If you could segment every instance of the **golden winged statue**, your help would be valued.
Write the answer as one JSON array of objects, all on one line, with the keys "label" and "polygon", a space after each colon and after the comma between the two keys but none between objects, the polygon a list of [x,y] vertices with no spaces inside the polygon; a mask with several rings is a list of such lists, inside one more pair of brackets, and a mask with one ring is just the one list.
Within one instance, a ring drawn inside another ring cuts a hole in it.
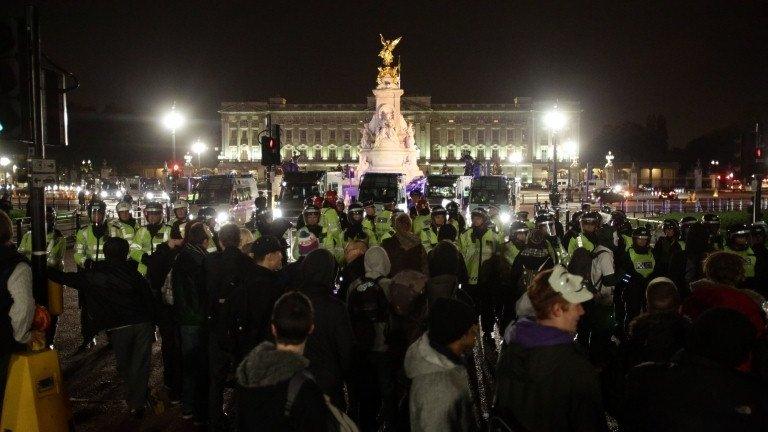
[{"label": "golden winged statue", "polygon": [[402,37],[392,40],[385,40],[380,33],[382,48],[378,55],[378,56],[382,58],[384,66],[390,66],[394,60],[393,51],[402,38]]}]

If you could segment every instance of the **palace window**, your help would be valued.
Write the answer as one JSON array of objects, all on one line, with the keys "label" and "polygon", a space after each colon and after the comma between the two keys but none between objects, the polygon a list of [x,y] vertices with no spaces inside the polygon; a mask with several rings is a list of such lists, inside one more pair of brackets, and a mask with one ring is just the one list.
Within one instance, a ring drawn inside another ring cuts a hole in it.
[{"label": "palace window", "polygon": [[480,147],[476,149],[476,159],[479,161],[484,161],[485,159],[485,152],[484,148]]},{"label": "palace window", "polygon": [[470,132],[468,129],[464,129],[462,132],[462,143],[469,143],[470,139]]},{"label": "palace window", "polygon": [[493,129],[492,132],[492,142],[494,143],[498,143],[499,141],[500,132],[499,129]]},{"label": "palace window", "polygon": [[351,139],[351,134],[349,130],[344,130],[343,133],[343,139],[344,143],[350,143]]},{"label": "palace window", "polygon": [[477,130],[476,134],[477,142],[478,144],[485,143],[485,131],[483,130]]},{"label": "palace window", "polygon": [[291,129],[287,129],[285,132],[285,138],[286,142],[292,142],[293,138],[293,134]]},{"label": "palace window", "polygon": [[334,147],[328,149],[328,159],[331,161],[336,161],[337,159],[336,152],[336,148]]},{"label": "palace window", "polygon": [[336,130],[332,129],[330,130],[329,131],[329,142],[334,143],[336,142]]},{"label": "palace window", "polygon": [[321,131],[319,130],[315,130],[314,133],[314,142],[316,143],[320,143],[321,141]]},{"label": "palace window", "polygon": [[510,128],[508,129],[506,129],[506,142],[509,144],[514,142],[514,130]]},{"label": "palace window", "polygon": [[233,146],[237,146],[237,129],[231,129],[230,132],[229,145]]},{"label": "palace window", "polygon": [[299,135],[300,133],[300,143],[306,143],[307,141],[307,131],[305,130],[300,130]]},{"label": "palace window", "polygon": [[455,131],[453,130],[447,130],[447,141],[450,145],[450,143],[454,143],[455,139]]}]

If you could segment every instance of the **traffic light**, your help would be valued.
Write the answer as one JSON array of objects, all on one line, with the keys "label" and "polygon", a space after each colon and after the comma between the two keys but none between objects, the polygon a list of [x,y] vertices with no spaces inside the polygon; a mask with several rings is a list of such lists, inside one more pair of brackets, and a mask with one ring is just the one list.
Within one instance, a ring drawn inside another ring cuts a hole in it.
[{"label": "traffic light", "polygon": [[279,165],[281,161],[280,152],[280,144],[279,139],[269,136],[263,136],[261,139],[261,163],[265,166],[270,166]]},{"label": "traffic light", "polygon": [[25,32],[22,20],[15,18],[0,19],[0,139],[17,140],[29,140],[31,136],[31,125],[26,124],[31,117],[28,112],[28,89],[30,68],[24,36]]},{"label": "traffic light", "polygon": [[760,162],[763,158],[763,148],[760,147],[756,147],[755,150],[755,156],[756,162]]}]

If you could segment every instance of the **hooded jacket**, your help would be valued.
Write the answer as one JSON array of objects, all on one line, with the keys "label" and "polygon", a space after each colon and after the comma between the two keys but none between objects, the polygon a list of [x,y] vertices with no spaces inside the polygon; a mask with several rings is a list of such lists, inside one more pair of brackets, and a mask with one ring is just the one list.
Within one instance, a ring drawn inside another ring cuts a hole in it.
[{"label": "hooded jacket", "polygon": [[279,351],[271,342],[262,342],[247,355],[237,368],[236,377],[238,386],[237,395],[239,431],[305,431],[316,432],[332,430],[328,426],[332,418],[319,387],[312,379],[304,381],[294,400],[289,416],[284,415],[289,383],[292,377],[307,368],[309,361],[301,355],[288,351]]},{"label": "hooded jacket", "polygon": [[325,249],[318,249],[307,255],[301,267],[303,281],[300,290],[309,297],[314,308],[314,332],[307,338],[305,356],[310,362],[309,368],[323,392],[330,396],[335,406],[342,406],[342,387],[344,379],[349,375],[352,361],[353,335],[349,315],[345,304],[333,295],[336,263],[332,254]]},{"label": "hooded jacket", "polygon": [[393,276],[403,270],[413,270],[428,274],[428,267],[426,251],[417,236],[410,232],[402,232],[398,231],[394,236],[383,240],[381,245],[386,251],[391,264],[390,276]]},{"label": "hooded jacket", "polygon": [[409,406],[411,430],[422,432],[439,432],[470,431],[476,429],[467,371],[464,365],[455,362],[433,348],[429,341],[427,332],[408,348],[404,363],[406,375],[412,380],[409,399]]},{"label": "hooded jacket", "polygon": [[553,327],[543,326],[527,318],[523,318],[507,329],[505,336],[506,347],[502,351],[497,367],[496,410],[508,422],[529,431],[608,431],[602,404],[598,375],[579,346],[574,343],[573,335]]},{"label": "hooded jacket", "polygon": [[[390,271],[390,262],[385,250],[381,247],[375,246],[369,249],[364,255],[365,275],[365,279],[369,279],[376,280],[388,301],[390,297],[389,289],[392,281],[387,276]],[[375,323],[376,329],[376,334],[371,351],[378,352],[384,352],[388,349],[385,340],[385,335],[386,323]],[[362,285],[364,281],[362,277],[351,283],[347,296],[347,304],[349,294]]]}]

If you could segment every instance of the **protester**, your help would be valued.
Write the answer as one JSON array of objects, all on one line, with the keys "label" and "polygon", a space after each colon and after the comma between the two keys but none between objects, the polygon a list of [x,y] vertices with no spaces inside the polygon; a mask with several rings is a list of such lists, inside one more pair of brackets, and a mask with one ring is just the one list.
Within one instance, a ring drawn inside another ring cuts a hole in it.
[{"label": "protester", "polygon": [[337,430],[321,389],[308,370],[309,360],[303,356],[307,339],[314,329],[314,313],[310,300],[301,293],[293,292],[282,295],[277,301],[271,316],[270,331],[276,342],[263,341],[245,357],[237,369],[238,431],[296,431],[321,432]]},{"label": "protester", "polygon": [[715,308],[705,312],[694,321],[685,348],[673,358],[672,363],[645,363],[632,370],[627,379],[627,396],[623,429],[629,431],[763,431],[768,425],[767,407],[768,403],[763,385],[753,377],[738,371],[737,367],[748,360],[754,346],[756,333],[748,319],[739,313],[729,309]]},{"label": "protester", "polygon": [[704,277],[703,263],[706,258],[714,249],[712,245],[708,228],[701,223],[688,221],[686,224],[685,230],[681,227],[683,231],[687,230],[687,234],[685,238],[685,250],[675,252],[670,258],[670,267],[669,272],[672,276],[671,278],[675,283],[682,297],[685,298],[690,292],[690,284]]},{"label": "protester", "polygon": [[466,364],[462,356],[473,348],[479,331],[474,312],[471,307],[457,300],[439,297],[433,304],[430,313],[427,332],[409,347],[405,359],[405,372],[412,381],[409,396],[410,430],[424,432],[437,431],[472,431],[477,429],[473,408]]},{"label": "protester", "polygon": [[343,409],[345,406],[343,394],[343,383],[350,374],[352,363],[353,335],[349,315],[343,302],[334,297],[333,293],[336,274],[336,263],[331,253],[324,249],[318,249],[307,255],[301,267],[302,283],[300,290],[310,298],[315,312],[315,329],[307,341],[305,355],[310,362],[309,368],[324,394],[328,396],[334,405]]},{"label": "protester", "polygon": [[421,243],[419,238],[412,232],[411,218],[405,213],[397,215],[394,223],[395,235],[382,241],[381,245],[386,251],[391,263],[391,270],[390,275],[393,276],[403,270],[409,269],[428,274],[428,265],[426,251]]},{"label": "protester", "polygon": [[[18,253],[11,239],[13,235],[13,228],[11,220],[4,211],[0,211],[0,281],[1,285],[0,292],[0,395],[5,395],[6,380],[10,359],[13,353],[21,349],[23,344],[29,341],[31,326],[35,310],[35,303],[33,297],[32,274],[31,267],[22,254]],[[2,398],[0,398],[0,414],[2,411]]]},{"label": "protester", "polygon": [[202,222],[195,222],[185,228],[185,244],[177,256],[171,270],[172,274],[174,317],[179,324],[182,356],[182,374],[183,378],[182,395],[182,418],[193,419],[196,423],[203,424],[208,421],[208,374],[206,340],[203,327],[206,319],[208,298],[206,291],[206,279],[203,267],[203,263],[210,247],[211,235],[206,225]]},{"label": "protester", "polygon": [[593,298],[593,294],[582,287],[582,277],[568,273],[563,266],[557,266],[552,270],[545,271],[537,275],[527,292],[536,314],[536,318],[522,318],[507,328],[504,338],[507,345],[502,351],[497,368],[496,401],[495,411],[515,430],[546,431],[607,431],[606,418],[602,407],[601,394],[597,373],[579,346],[573,342],[579,319],[584,312],[580,304]]},{"label": "protester", "polygon": [[98,263],[85,272],[71,273],[63,273],[53,269],[49,269],[49,278],[75,288],[87,300],[95,332],[105,330],[114,351],[118,370],[124,382],[127,404],[133,416],[139,418],[143,417],[148,406],[151,346],[154,341],[154,301],[147,281],[128,261],[129,245],[125,239],[114,237],[106,239],[103,249],[106,261]]}]

